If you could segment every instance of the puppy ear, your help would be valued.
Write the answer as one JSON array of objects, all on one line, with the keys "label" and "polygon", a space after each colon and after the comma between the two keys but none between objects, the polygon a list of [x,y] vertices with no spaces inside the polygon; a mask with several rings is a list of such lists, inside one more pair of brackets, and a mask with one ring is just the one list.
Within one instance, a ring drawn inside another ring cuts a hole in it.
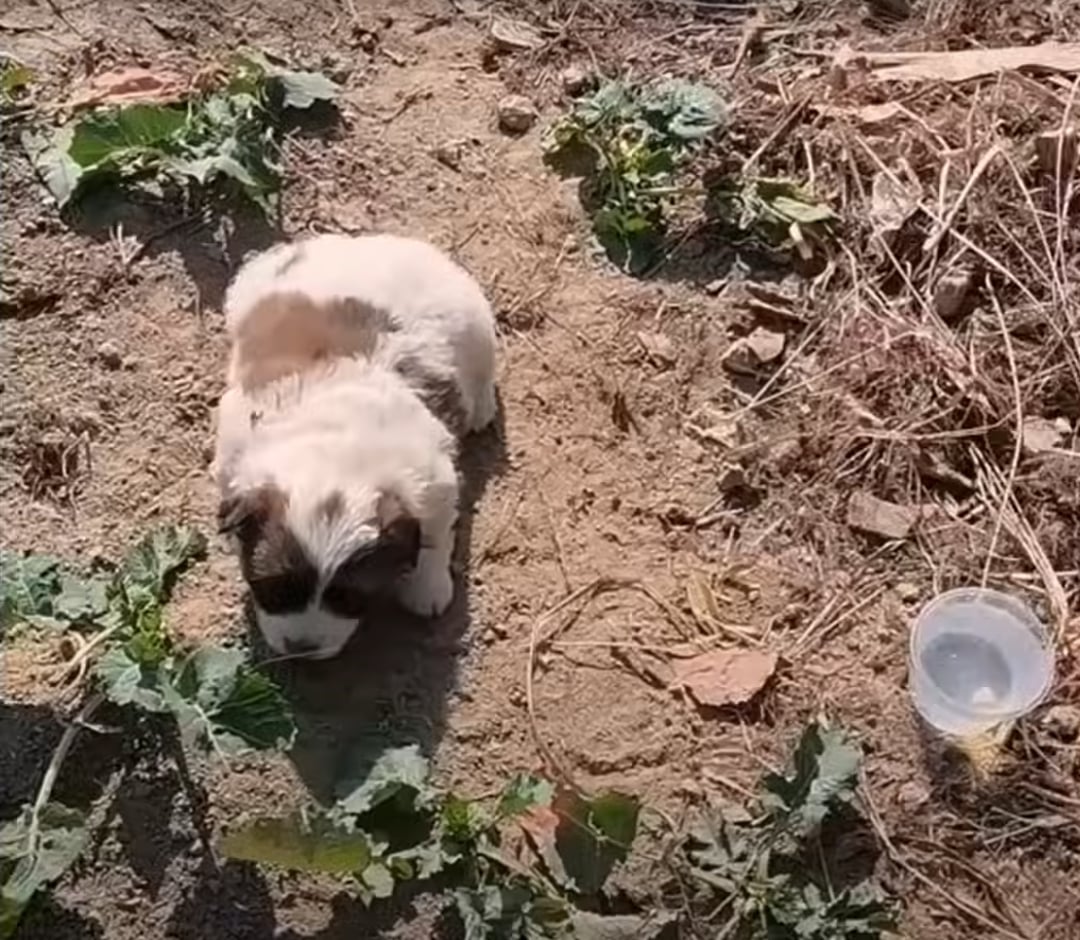
[{"label": "puppy ear", "polygon": [[378,500],[377,513],[379,528],[379,553],[393,567],[415,566],[421,546],[421,529],[419,520],[408,511],[397,497],[390,493],[383,493]]},{"label": "puppy ear", "polygon": [[280,498],[280,493],[274,488],[267,486],[236,493],[228,494],[222,498],[218,508],[218,534],[230,534],[246,541],[255,538],[273,513],[275,494]]}]

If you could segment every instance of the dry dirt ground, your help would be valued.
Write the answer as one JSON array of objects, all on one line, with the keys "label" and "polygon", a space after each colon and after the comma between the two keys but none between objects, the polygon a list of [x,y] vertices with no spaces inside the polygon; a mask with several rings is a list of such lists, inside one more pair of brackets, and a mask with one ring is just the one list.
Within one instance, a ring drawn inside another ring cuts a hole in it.
[{"label": "dry dirt ground", "polygon": [[[502,427],[471,444],[466,464],[475,499],[461,529],[459,601],[439,624],[397,623],[356,639],[339,660],[282,672],[300,717],[300,739],[291,755],[185,768],[146,736],[84,735],[67,765],[57,797],[96,805],[97,837],[88,855],[24,921],[18,940],[430,937],[435,929],[429,902],[365,909],[328,882],[215,863],[203,847],[224,822],[328,796],[373,747],[418,740],[435,758],[439,781],[469,794],[489,793],[516,771],[541,768],[524,686],[531,633],[539,616],[568,594],[607,576],[641,583],[599,594],[540,656],[534,686],[535,731],[583,786],[615,786],[674,812],[683,801],[753,787],[763,768],[782,761],[803,722],[823,712],[855,733],[867,749],[866,793],[893,850],[869,833],[882,879],[905,903],[901,934],[913,938],[1080,938],[1080,804],[1074,738],[1047,739],[1036,720],[1012,754],[1021,769],[996,787],[978,789],[922,735],[906,699],[906,653],[909,616],[935,589],[976,578],[987,548],[979,521],[948,522],[940,542],[875,543],[845,526],[844,503],[856,484],[894,498],[913,445],[879,434],[870,450],[844,450],[824,419],[845,405],[793,394],[791,408],[747,419],[738,446],[690,430],[702,413],[741,408],[723,354],[749,316],[719,287],[732,272],[730,248],[698,238],[647,281],[624,276],[594,250],[575,190],[542,164],[540,128],[563,108],[558,73],[563,66],[687,74],[724,85],[750,11],[737,5],[581,1],[502,8],[552,27],[542,51],[485,55],[492,5],[444,0],[209,2],[0,0],[0,47],[30,65],[55,92],[110,64],[171,62],[184,69],[247,42],[345,80],[341,124],[328,135],[296,136],[288,142],[283,233],[384,230],[427,238],[451,252],[486,286],[500,315]],[[46,551],[84,561],[113,556],[157,520],[213,527],[216,499],[205,469],[225,350],[220,305],[223,288],[245,252],[280,236],[244,219],[218,228],[119,206],[115,220],[144,247],[129,264],[113,227],[60,219],[5,130],[0,228],[3,247],[0,526],[4,547]],[[721,616],[785,653],[781,670],[758,704],[737,712],[706,713],[656,683],[641,647],[670,648],[685,639],[654,596],[690,617],[685,586],[695,570],[712,577]],[[5,651],[0,674],[0,816],[31,798],[59,729],[51,707],[54,648],[24,639]],[[191,638],[226,638],[246,630],[241,585],[233,561],[218,547],[184,581],[170,612],[172,629]],[[859,41],[888,49],[892,24],[866,23],[849,3],[808,21],[794,2],[769,8],[792,26],[769,41],[816,50]],[[1064,4],[1006,22],[968,17],[972,42],[1079,38],[1074,13]],[[841,357],[822,337],[873,342],[884,321],[857,322],[859,298],[840,290],[817,303],[818,317],[847,316],[839,334],[792,331],[819,368]],[[1065,528],[1050,553],[1070,595],[1076,484],[1065,475],[1041,477],[1041,519]],[[794,96],[752,60],[736,82],[742,103],[773,95],[772,125],[746,123],[742,156],[764,141]],[[845,414],[919,380],[920,361],[899,375],[868,364]],[[542,121],[520,138],[499,132],[495,105],[510,92],[532,96]],[[1013,590],[1038,584],[1021,550],[1004,536],[998,549]],[[949,9],[916,4],[913,46],[931,44]],[[784,382],[797,390],[816,365],[808,354]],[[724,477],[731,462],[741,463],[748,482],[731,492]],[[650,355],[640,335],[668,337],[670,355]],[[1053,704],[1068,704],[1080,685],[1062,682]],[[436,157],[438,147],[461,156],[452,167]]]}]

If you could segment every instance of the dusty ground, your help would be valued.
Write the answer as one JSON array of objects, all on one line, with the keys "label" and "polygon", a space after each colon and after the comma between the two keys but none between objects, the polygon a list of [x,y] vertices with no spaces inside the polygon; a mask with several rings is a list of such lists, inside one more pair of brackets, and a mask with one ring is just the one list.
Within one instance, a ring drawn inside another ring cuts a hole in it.
[{"label": "dusty ground", "polygon": [[[431,937],[431,905],[366,911],[331,884],[213,863],[203,838],[240,815],[327,797],[372,746],[418,739],[436,757],[441,781],[471,795],[489,792],[514,772],[541,766],[526,714],[525,679],[530,632],[548,607],[601,576],[633,578],[685,613],[685,583],[694,570],[716,572],[721,615],[789,654],[761,706],[741,713],[704,714],[630,667],[613,642],[665,647],[684,639],[658,606],[633,588],[601,594],[542,657],[534,685],[537,731],[583,784],[624,788],[661,807],[754,784],[763,767],[782,758],[801,723],[822,711],[856,732],[868,750],[866,788],[902,863],[879,858],[880,874],[906,904],[902,934],[912,938],[1018,937],[1051,940],[1080,937],[1080,791],[1073,771],[1053,779],[1062,800],[1046,805],[1011,783],[977,795],[922,736],[906,700],[908,617],[935,587],[961,582],[987,545],[974,524],[953,523],[935,549],[875,544],[845,527],[843,506],[855,477],[820,469],[834,440],[815,437],[815,399],[746,424],[753,446],[738,450],[752,489],[726,498],[719,483],[733,455],[688,430],[691,415],[738,406],[722,356],[747,314],[710,286],[730,273],[731,252],[704,239],[646,282],[627,278],[594,252],[575,191],[541,164],[537,129],[514,139],[496,129],[495,105],[508,91],[530,94],[549,118],[559,109],[558,69],[571,61],[721,79],[738,49],[743,15],[734,4],[714,16],[665,4],[567,3],[531,12],[562,25],[545,51],[484,59],[489,7],[435,0],[246,3],[0,2],[0,43],[59,88],[91,69],[130,62],[187,64],[246,42],[347,78],[342,123],[331,135],[290,141],[284,232],[383,230],[425,237],[455,254],[489,290],[501,317],[501,430],[472,443],[467,465],[476,501],[461,534],[459,602],[440,624],[397,623],[355,641],[340,660],[283,673],[300,713],[301,737],[290,757],[186,768],[149,741],[118,734],[83,738],[57,796],[95,802],[100,834],[88,856],[22,924],[19,940]],[[0,525],[5,546],[85,559],[114,555],[155,521],[188,521],[210,530],[216,502],[205,468],[225,349],[220,312],[222,289],[245,251],[275,237],[247,220],[221,232],[123,207],[116,219],[146,246],[129,266],[106,225],[59,221],[8,133],[3,139],[3,306]],[[48,706],[50,651],[23,643],[5,653],[0,680],[0,817],[31,797],[58,727]],[[184,582],[171,612],[174,629],[193,638],[229,636],[246,629],[239,580],[232,561],[218,549]],[[847,37],[887,49],[890,28],[843,12],[788,42],[830,49]],[[1078,37],[1068,10],[1049,20],[1036,14],[996,42]],[[889,498],[891,449],[846,454]],[[668,336],[675,361],[647,356],[639,333]],[[1015,545],[1000,548],[1025,587],[1035,582]],[[1060,476],[1042,484],[1074,508],[1075,484]],[[858,300],[841,293],[822,307],[857,313]],[[944,6],[932,4],[920,24],[933,36]],[[461,148],[456,169],[435,159],[435,148]],[[1076,756],[1076,744],[1056,742],[1052,758]],[[40,467],[67,457],[62,479]],[[1051,560],[1064,571],[1069,540]],[[1036,727],[1024,742],[1047,748]]]}]

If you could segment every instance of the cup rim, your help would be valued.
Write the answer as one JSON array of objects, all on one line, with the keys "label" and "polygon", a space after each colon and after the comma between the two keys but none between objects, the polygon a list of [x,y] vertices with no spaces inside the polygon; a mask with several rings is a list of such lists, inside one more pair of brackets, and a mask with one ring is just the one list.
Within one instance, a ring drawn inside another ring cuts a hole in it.
[{"label": "cup rim", "polygon": [[[974,717],[1003,721],[1018,717],[1029,712],[1045,698],[1055,679],[1056,655],[1048,628],[1023,599],[992,588],[971,586],[949,589],[930,599],[918,612],[909,630],[909,669],[913,672],[917,670],[950,707]],[[962,702],[941,688],[917,662],[916,642],[928,618],[939,608],[960,601],[977,602],[981,599],[989,601],[991,606],[1002,608],[1029,627],[1049,656],[1049,668],[1039,691],[1027,702],[1014,708],[1002,709]]]}]

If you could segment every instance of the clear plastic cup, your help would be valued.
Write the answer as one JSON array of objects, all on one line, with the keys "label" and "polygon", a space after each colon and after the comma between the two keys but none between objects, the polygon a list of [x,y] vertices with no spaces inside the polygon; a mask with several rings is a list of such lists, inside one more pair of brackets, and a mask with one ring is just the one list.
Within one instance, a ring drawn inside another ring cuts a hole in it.
[{"label": "clear plastic cup", "polygon": [[910,690],[916,710],[931,727],[948,736],[970,737],[1025,714],[1037,705],[1050,689],[1054,673],[1054,651],[1047,629],[1026,604],[1010,595],[984,588],[960,588],[939,595],[923,608],[913,626],[910,639]]}]

